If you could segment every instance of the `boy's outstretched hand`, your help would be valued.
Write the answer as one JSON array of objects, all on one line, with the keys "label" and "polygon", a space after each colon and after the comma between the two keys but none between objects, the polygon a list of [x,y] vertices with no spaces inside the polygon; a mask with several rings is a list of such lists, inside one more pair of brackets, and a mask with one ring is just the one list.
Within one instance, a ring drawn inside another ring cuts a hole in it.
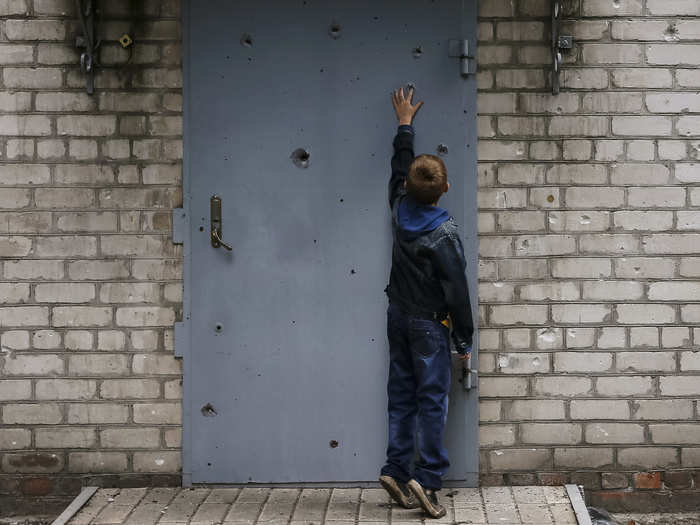
[{"label": "boy's outstretched hand", "polygon": [[392,102],[400,125],[411,125],[415,115],[422,105],[422,101],[412,105],[413,88],[409,88],[405,96],[403,87],[392,92]]}]

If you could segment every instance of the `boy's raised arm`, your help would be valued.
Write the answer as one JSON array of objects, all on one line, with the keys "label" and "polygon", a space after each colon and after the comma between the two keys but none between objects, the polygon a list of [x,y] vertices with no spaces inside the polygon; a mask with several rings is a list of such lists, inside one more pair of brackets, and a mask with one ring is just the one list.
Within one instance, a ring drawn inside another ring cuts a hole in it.
[{"label": "boy's raised arm", "polygon": [[392,93],[392,102],[399,124],[398,131],[393,143],[394,153],[391,160],[391,167],[392,171],[389,186],[389,203],[392,208],[397,197],[405,191],[404,184],[408,176],[410,166],[414,159],[413,143],[414,131],[412,124],[413,118],[422,105],[422,101],[412,105],[413,88],[409,89],[408,93],[404,96],[404,89],[400,88]]}]

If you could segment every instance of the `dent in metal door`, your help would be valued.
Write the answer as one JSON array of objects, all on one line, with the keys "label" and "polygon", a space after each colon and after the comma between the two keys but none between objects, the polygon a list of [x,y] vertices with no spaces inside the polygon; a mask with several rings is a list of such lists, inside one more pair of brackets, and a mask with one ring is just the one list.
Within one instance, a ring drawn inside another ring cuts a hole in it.
[{"label": "dent in metal door", "polygon": [[[449,56],[448,41],[454,37],[475,39],[475,1],[444,0],[437,5],[431,1],[343,2],[229,1],[189,2],[184,9],[185,41],[185,283],[184,322],[176,327],[177,351],[184,355],[183,448],[183,482],[226,483],[351,482],[375,480],[386,448],[386,385],[385,286],[389,273],[391,241],[386,193],[391,140],[396,127],[388,93],[399,84],[413,82],[426,105],[417,119],[416,151],[441,152],[451,175],[452,188],[445,203],[462,227],[468,260],[472,303],[476,305],[475,160],[475,78],[461,76],[461,59]],[[451,393],[447,440],[452,462],[451,479],[477,483],[476,392],[466,393],[456,379]],[[233,249],[212,246],[211,196],[221,198],[221,240]]]}]

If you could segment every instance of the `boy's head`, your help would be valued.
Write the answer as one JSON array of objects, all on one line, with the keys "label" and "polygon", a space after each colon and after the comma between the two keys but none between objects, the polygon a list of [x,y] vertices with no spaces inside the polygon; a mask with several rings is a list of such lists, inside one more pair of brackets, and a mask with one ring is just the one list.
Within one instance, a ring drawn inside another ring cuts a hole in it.
[{"label": "boy's head", "polygon": [[406,189],[409,196],[419,203],[428,205],[437,204],[442,194],[447,192],[449,188],[446,168],[442,160],[438,157],[433,155],[424,154],[416,157],[411,165],[406,183]]}]

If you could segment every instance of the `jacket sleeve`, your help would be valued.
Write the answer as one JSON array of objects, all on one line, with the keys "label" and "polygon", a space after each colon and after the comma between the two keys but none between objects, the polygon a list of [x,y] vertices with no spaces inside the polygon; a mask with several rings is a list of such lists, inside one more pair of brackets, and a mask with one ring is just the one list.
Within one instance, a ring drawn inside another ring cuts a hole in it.
[{"label": "jacket sleeve", "polygon": [[467,280],[465,272],[466,268],[466,263],[460,238],[455,233],[451,232],[440,241],[435,250],[435,262],[441,284],[446,300],[452,323],[452,337],[456,348],[459,353],[463,353],[472,345],[473,327],[472,311]]},{"label": "jacket sleeve", "polygon": [[397,198],[405,193],[404,182],[407,178],[410,166],[414,159],[413,143],[414,135],[414,130],[412,126],[404,125],[400,125],[393,142],[393,148],[394,152],[391,161],[391,177],[389,183],[389,204],[392,208]]}]

